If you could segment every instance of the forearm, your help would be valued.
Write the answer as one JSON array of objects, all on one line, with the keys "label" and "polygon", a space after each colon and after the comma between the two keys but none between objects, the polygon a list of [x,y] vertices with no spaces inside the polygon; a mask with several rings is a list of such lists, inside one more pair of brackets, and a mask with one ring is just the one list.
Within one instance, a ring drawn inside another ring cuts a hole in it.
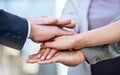
[{"label": "forearm", "polygon": [[75,39],[77,43],[75,45],[76,48],[81,48],[91,46],[103,45],[106,44],[120,41],[120,28],[119,30],[120,26],[120,21],[116,21],[116,22],[110,24],[106,26],[99,28],[86,32],[76,35],[76,39]]},{"label": "forearm", "polygon": [[26,19],[20,17],[13,14],[7,12],[1,9],[0,10],[0,44],[10,47],[21,50],[26,40],[28,32],[28,23]]}]

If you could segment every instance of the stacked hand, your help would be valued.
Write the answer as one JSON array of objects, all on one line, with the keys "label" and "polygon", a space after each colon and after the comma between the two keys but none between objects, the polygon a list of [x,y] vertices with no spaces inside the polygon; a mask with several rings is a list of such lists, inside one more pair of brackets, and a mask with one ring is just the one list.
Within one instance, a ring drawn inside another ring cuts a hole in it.
[{"label": "stacked hand", "polygon": [[28,20],[29,20],[31,24],[31,28],[30,39],[31,39],[35,42],[41,43],[40,42],[46,41],[55,37],[62,35],[71,35],[74,33],[69,31],[68,31],[64,29],[62,29],[63,25],[65,27],[71,28],[75,27],[75,23],[73,23],[69,20],[62,20],[54,18],[48,17],[39,17],[35,18],[28,18]]},{"label": "stacked hand", "polygon": [[61,63],[67,66],[76,66],[84,62],[85,60],[85,58],[83,54],[80,50],[78,51],[58,51],[54,49],[51,49],[51,51],[48,47],[47,49],[41,49],[40,52],[39,52],[36,54],[29,56],[29,59],[26,61],[29,63],[33,63],[44,64],[57,63],[55,62],[60,63]]},{"label": "stacked hand", "polygon": [[83,54],[80,50],[78,51],[70,51],[76,46],[74,45],[76,41],[74,39],[76,38],[76,34],[75,36],[74,32],[66,31],[68,30],[63,29],[63,27],[69,28],[73,28],[75,27],[75,23],[74,23],[69,20],[63,20],[47,17],[40,17],[38,18],[28,18],[32,25],[30,37],[34,42],[38,42],[38,43],[42,42],[43,43],[41,47],[41,48],[38,53],[31,55],[27,61],[29,63],[34,63],[45,64],[54,63],[58,62],[68,66],[75,66],[80,64],[85,61],[85,58]]}]

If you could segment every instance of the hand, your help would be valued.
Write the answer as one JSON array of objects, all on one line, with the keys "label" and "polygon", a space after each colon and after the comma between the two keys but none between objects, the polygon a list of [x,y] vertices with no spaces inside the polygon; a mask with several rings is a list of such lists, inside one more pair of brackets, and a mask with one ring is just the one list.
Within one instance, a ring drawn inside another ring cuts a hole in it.
[{"label": "hand", "polygon": [[32,24],[41,25],[41,24],[44,25],[53,26],[57,26],[69,28],[74,28],[76,24],[75,22],[71,22],[71,20],[69,19],[64,20],[51,17],[45,16],[40,16],[42,17],[37,17],[33,18],[29,17],[27,18]]},{"label": "hand", "polygon": [[44,64],[57,63],[55,62],[61,63],[67,66],[76,66],[84,62],[85,60],[85,58],[82,52],[80,50],[78,51],[70,51],[72,52],[68,51],[64,52],[65,51],[60,51],[55,54],[51,59],[46,60],[42,60],[39,58],[37,58],[37,55],[35,55],[31,56],[27,62],[29,63],[33,63]]},{"label": "hand", "polygon": [[[37,18],[28,18],[31,23],[31,28],[30,39],[31,39],[35,42],[41,43],[40,42],[46,41],[53,38],[57,36],[64,35],[71,35],[74,33],[69,31],[68,31],[59,27],[57,27],[60,26],[62,26],[71,28],[75,26],[75,23],[71,23],[71,21],[69,20],[59,20],[54,18],[46,17],[41,17]],[[54,25],[52,24],[57,25],[59,25],[57,26],[52,26]]]},{"label": "hand", "polygon": [[52,40],[54,41],[46,42],[42,45],[42,48],[51,48],[61,50],[71,49],[75,47],[76,43],[76,39],[75,41],[76,37],[76,35],[70,35],[66,36],[63,36],[57,37],[54,39]]},{"label": "hand", "polygon": [[37,63],[38,59],[39,60],[41,61],[50,59],[59,51],[55,49],[45,48],[47,49],[43,49],[39,50],[39,52],[35,54],[29,55],[28,59],[29,58],[27,61],[29,63]]}]

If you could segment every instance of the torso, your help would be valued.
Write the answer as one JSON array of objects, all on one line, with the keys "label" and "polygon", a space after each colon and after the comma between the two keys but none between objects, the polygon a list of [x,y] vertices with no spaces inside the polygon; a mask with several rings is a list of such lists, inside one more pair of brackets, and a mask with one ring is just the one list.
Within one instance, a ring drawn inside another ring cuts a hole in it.
[{"label": "torso", "polygon": [[120,15],[120,0],[91,0],[91,4],[90,5],[88,17],[89,25],[89,30],[104,26],[108,24],[119,15]]}]

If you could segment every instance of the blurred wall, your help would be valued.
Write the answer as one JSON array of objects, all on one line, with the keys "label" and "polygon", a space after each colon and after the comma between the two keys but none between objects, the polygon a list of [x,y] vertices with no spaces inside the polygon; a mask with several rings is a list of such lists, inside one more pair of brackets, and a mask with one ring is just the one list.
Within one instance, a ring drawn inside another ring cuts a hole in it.
[{"label": "blurred wall", "polygon": [[[27,42],[24,47],[22,51],[22,55],[19,51],[9,48],[5,47],[0,47],[0,75],[39,75],[41,73],[45,75],[49,75],[48,74],[48,73],[50,74],[51,73],[53,75],[57,75],[56,65],[55,64],[49,65],[43,65],[45,66],[41,65],[39,68],[39,65],[35,64],[31,65],[32,64],[27,64],[25,63],[25,59],[26,59],[28,55],[38,52],[36,51],[39,50],[39,44],[34,43],[30,40],[28,38]],[[3,9],[10,12],[23,17],[32,16],[30,17],[41,16],[51,16],[55,17],[55,6],[56,0],[0,0],[0,9]],[[44,71],[48,71],[49,72],[46,74],[44,73]],[[52,71],[51,69],[52,67]]]},{"label": "blurred wall", "polygon": [[[29,39],[28,38],[27,42],[24,47],[22,51],[22,55],[19,51],[13,49],[1,46],[0,47],[0,75],[67,75],[68,66],[67,68],[66,66],[59,64],[58,63],[56,67],[56,64],[41,65],[33,64],[31,64],[33,65],[25,63],[25,59],[26,59],[28,55],[35,53],[39,50],[39,44],[34,43]],[[20,16],[26,17],[31,16],[31,17],[40,16],[49,16],[56,17],[60,18],[62,11],[63,8],[66,1],[67,0],[0,0],[0,9],[3,9],[10,12]]]}]

